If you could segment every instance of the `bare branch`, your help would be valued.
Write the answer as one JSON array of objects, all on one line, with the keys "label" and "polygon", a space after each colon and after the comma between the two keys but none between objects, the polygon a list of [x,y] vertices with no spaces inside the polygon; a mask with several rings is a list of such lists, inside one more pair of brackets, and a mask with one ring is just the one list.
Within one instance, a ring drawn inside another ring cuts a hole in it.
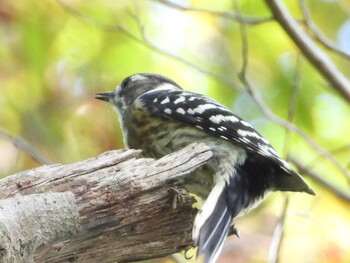
[{"label": "bare branch", "polygon": [[312,20],[311,15],[308,9],[304,0],[299,0],[299,5],[304,17],[304,20],[307,26],[314,35],[314,38],[318,41],[325,47],[329,50],[334,52],[349,60],[350,60],[350,54],[347,53],[342,50],[334,43],[326,37],[323,33],[315,24]]},{"label": "bare branch", "polygon": [[284,236],[284,227],[286,219],[286,216],[289,204],[289,197],[285,195],[285,200],[283,205],[282,212],[275,227],[270,247],[269,254],[269,258],[268,262],[271,263],[275,263],[279,262],[280,253]]},{"label": "bare branch", "polygon": [[[343,146],[330,150],[330,153],[333,155],[340,154],[344,152],[349,150],[350,149],[350,145],[343,145]],[[311,161],[307,164],[308,171],[310,169],[318,163],[325,157],[323,156],[318,156]]]},{"label": "bare branch", "polygon": [[[293,90],[288,109],[288,113],[287,120],[291,123],[293,123],[297,108],[297,105],[300,88],[301,80],[301,71],[300,71],[302,60],[301,54],[299,52],[296,56],[295,68],[294,73],[292,86]],[[291,134],[290,130],[286,128],[286,131],[284,143],[284,148],[283,155],[285,158],[288,154],[289,149],[291,140],[290,141]]]},{"label": "bare branch", "polygon": [[238,75],[240,80],[244,83],[246,79],[246,74],[248,66],[249,60],[248,51],[249,53],[249,48],[248,35],[247,33],[245,20],[242,20],[241,18],[239,5],[236,0],[233,1],[233,2],[235,10],[236,10],[239,15],[239,25],[241,37],[242,45],[242,65],[241,70]]},{"label": "bare branch", "polygon": [[172,8],[174,8],[183,11],[190,11],[203,13],[208,14],[215,16],[229,19],[235,21],[239,22],[243,22],[243,20],[245,24],[252,25],[258,25],[264,23],[273,21],[273,18],[271,17],[260,18],[256,18],[244,16],[237,12],[238,13],[233,13],[222,11],[215,11],[206,9],[187,6],[166,0],[150,0],[152,1],[161,3]]},{"label": "bare branch", "polygon": [[28,143],[23,139],[20,137],[15,137],[11,135],[2,129],[0,127],[0,136],[1,136],[7,139],[16,147],[17,147],[25,152],[30,155],[33,159],[42,164],[49,164],[51,163],[47,158],[43,156],[35,149]]},{"label": "bare branch", "polygon": [[350,83],[348,79],[339,71],[335,65],[329,58],[310,38],[307,34],[300,29],[297,23],[288,11],[282,2],[278,0],[266,0],[266,2],[273,14],[275,19],[282,27],[294,42],[298,46],[301,51],[310,62],[319,72],[332,86],[343,98],[350,102]]}]

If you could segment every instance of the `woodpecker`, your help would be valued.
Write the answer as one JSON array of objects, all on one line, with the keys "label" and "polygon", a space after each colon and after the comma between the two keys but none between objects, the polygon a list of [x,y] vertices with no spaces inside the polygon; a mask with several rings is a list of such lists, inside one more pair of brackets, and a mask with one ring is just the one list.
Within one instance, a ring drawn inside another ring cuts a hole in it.
[{"label": "woodpecker", "polygon": [[183,90],[177,83],[162,75],[146,73],[139,73],[128,77],[113,91],[96,93],[95,98],[105,101],[111,104],[118,114],[125,146],[129,148],[142,149],[144,157],[159,158],[178,150],[193,142],[201,142],[210,147],[214,157],[201,169],[196,171],[184,181],[187,189],[205,200],[200,210],[195,217],[192,234],[194,243],[198,247],[197,256],[202,255],[205,263],[213,263],[217,260],[230,229],[236,230],[233,226],[233,219],[247,212],[258,204],[269,191],[283,191],[304,192],[315,196],[314,191],[298,173],[294,171],[288,163],[280,157],[270,143],[257,132],[250,124],[234,114],[231,110],[214,100],[204,95]]}]

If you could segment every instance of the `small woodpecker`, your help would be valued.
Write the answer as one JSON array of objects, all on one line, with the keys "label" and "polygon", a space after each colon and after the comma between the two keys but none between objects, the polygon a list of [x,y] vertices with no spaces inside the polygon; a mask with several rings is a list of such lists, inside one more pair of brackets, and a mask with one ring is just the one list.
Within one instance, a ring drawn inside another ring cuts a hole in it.
[{"label": "small woodpecker", "polygon": [[156,74],[140,73],[128,77],[112,92],[96,93],[95,97],[111,104],[117,111],[122,129],[125,146],[129,148],[142,149],[143,155],[147,157],[158,158],[178,150],[195,141],[204,143],[211,148],[214,156],[204,168],[193,173],[185,182],[187,189],[191,192],[201,197],[205,202],[196,216],[193,227],[193,241],[198,248],[197,255],[204,255],[204,263],[214,263],[217,259],[230,229],[236,230],[233,226],[233,219],[255,207],[269,191],[285,191],[304,192],[315,196],[315,193],[302,177],[292,169],[288,163],[280,157],[270,143],[257,132],[250,124],[233,114],[231,110],[212,99],[203,95],[183,90],[178,84],[166,77]]}]

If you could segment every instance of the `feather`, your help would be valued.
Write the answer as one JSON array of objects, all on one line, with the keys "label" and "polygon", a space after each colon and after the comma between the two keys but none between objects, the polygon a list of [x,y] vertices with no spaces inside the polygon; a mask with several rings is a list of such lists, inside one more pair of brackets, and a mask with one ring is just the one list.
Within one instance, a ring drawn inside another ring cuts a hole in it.
[{"label": "feather", "polygon": [[232,220],[231,210],[230,212],[227,201],[227,187],[225,182],[222,179],[221,182],[216,184],[212,191],[203,205],[201,211],[197,215],[195,219],[193,231],[193,238],[197,246],[198,246],[197,257],[204,256],[204,263],[208,263],[215,262],[221,251],[226,237],[229,231]]}]

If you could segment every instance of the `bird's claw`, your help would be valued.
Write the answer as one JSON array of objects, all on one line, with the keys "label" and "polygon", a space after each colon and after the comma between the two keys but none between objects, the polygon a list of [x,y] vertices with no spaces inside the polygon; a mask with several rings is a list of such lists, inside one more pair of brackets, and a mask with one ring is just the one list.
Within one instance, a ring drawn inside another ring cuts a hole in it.
[{"label": "bird's claw", "polygon": [[172,209],[176,209],[178,205],[178,202],[182,202],[184,198],[183,199],[183,194],[180,193],[180,190],[177,189],[173,187],[171,187],[168,189],[168,193],[172,195],[171,205]]},{"label": "bird's claw", "polygon": [[239,239],[240,237],[239,233],[239,229],[237,229],[233,224],[230,228],[228,235],[231,236],[229,235],[234,235],[238,237]]}]

